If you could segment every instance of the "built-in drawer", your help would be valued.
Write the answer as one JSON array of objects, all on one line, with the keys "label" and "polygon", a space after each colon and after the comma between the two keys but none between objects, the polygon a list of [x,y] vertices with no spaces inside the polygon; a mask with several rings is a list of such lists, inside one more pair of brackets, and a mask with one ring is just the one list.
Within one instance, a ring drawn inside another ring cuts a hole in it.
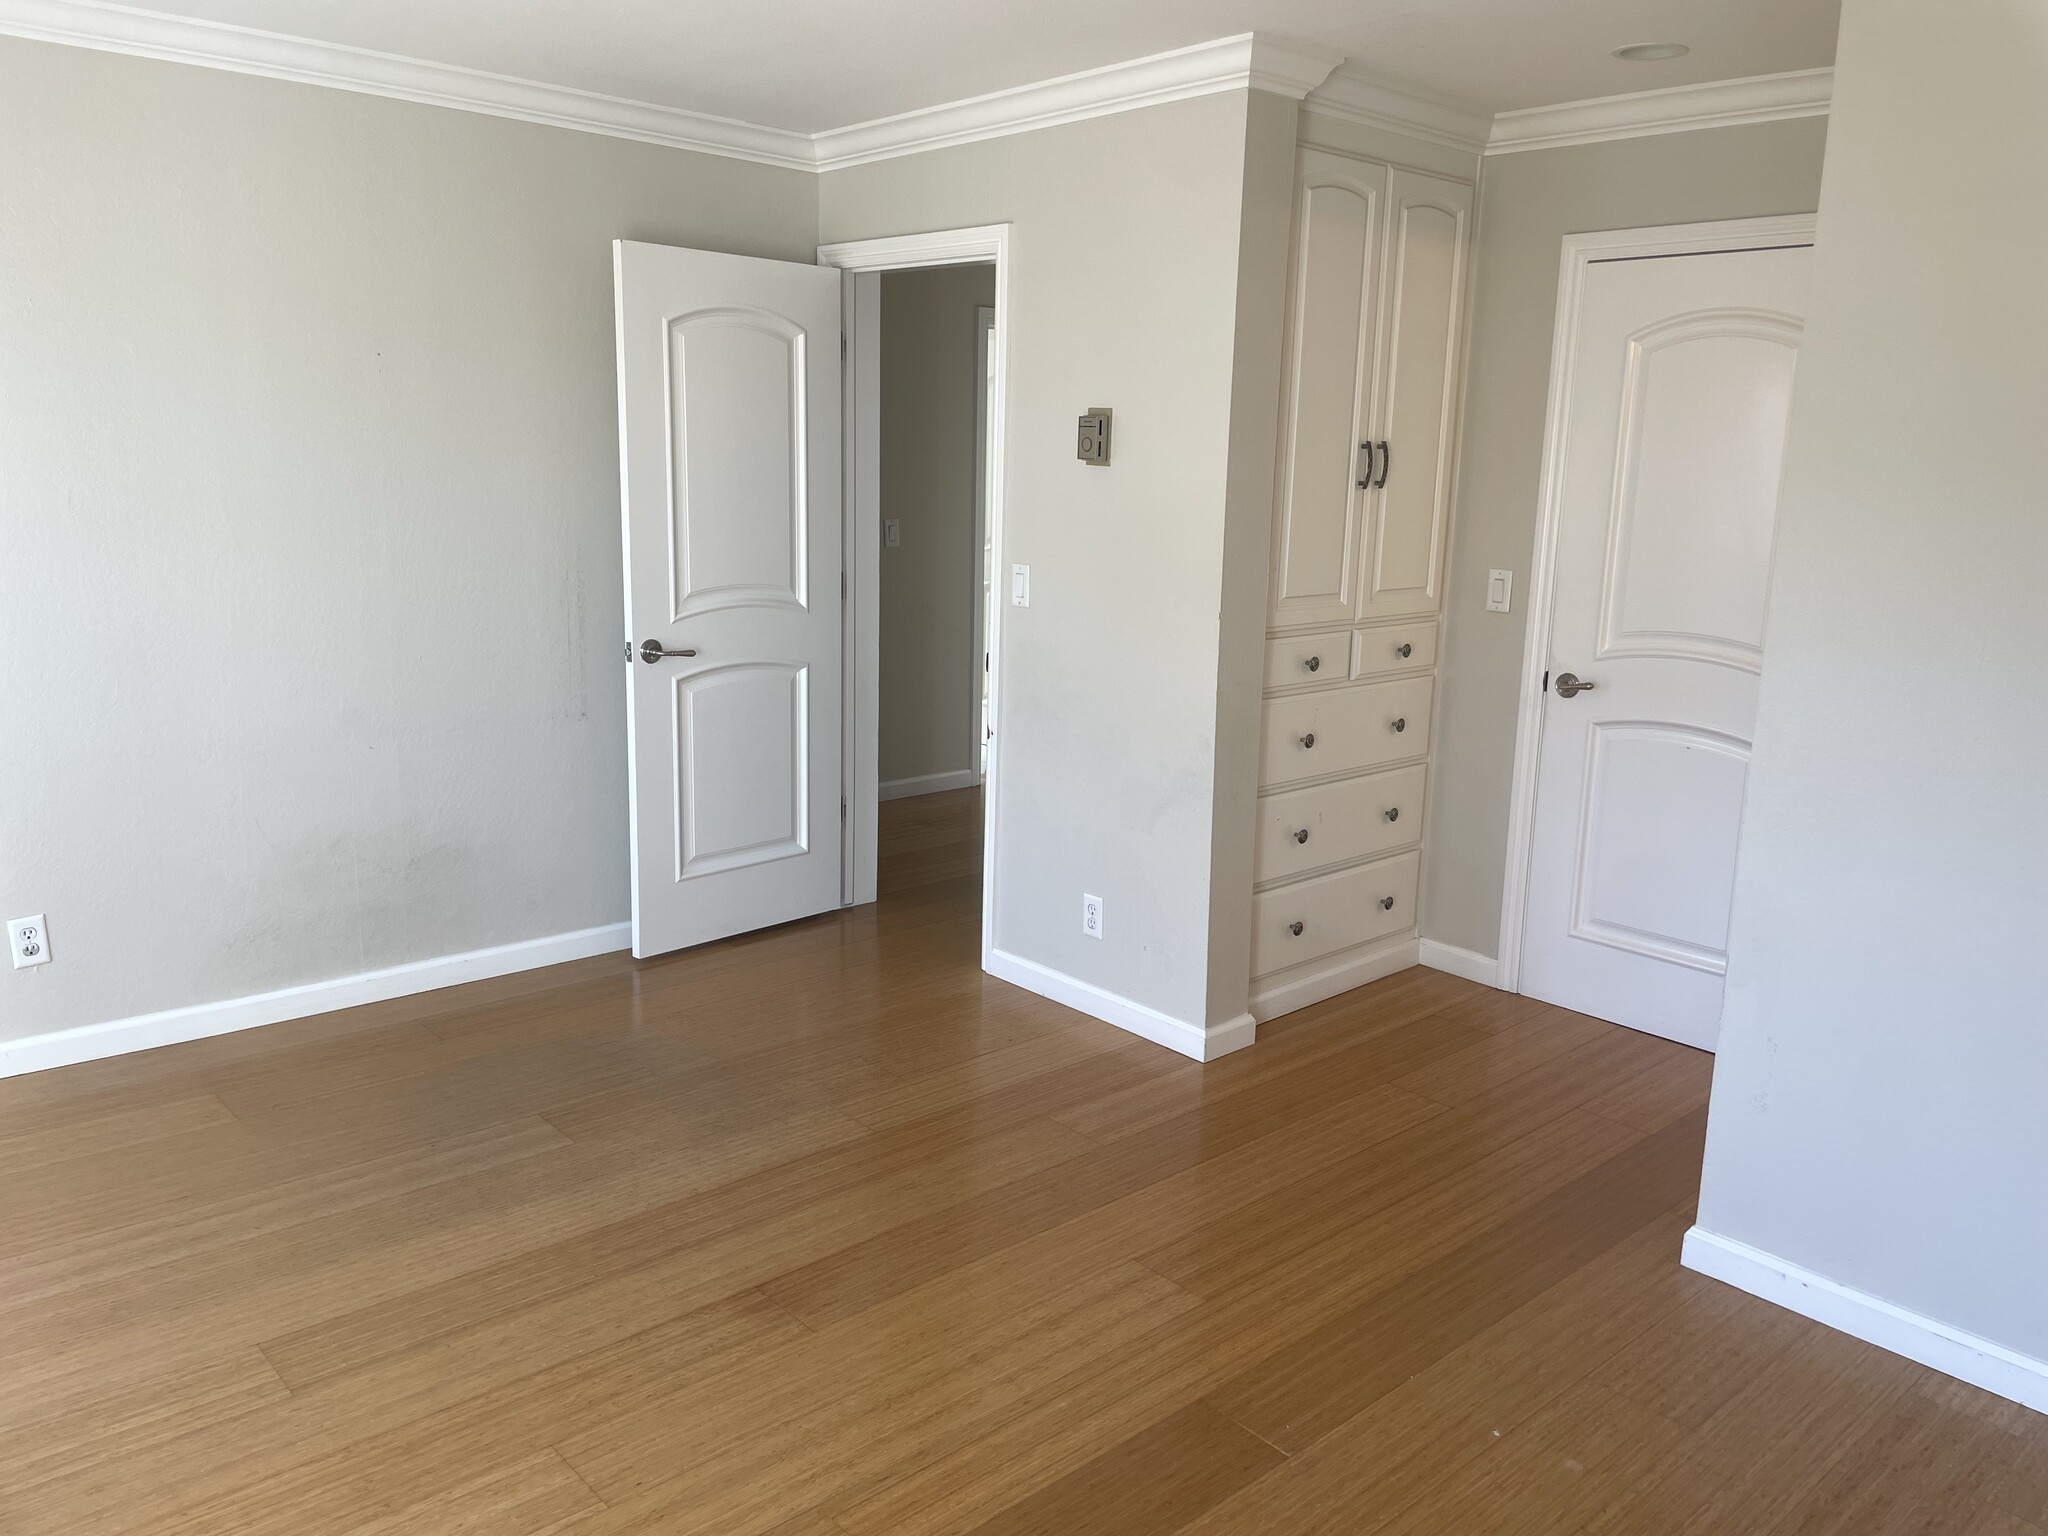
[{"label": "built-in drawer", "polygon": [[1260,786],[1272,787],[1312,777],[1345,773],[1427,755],[1434,679],[1421,677],[1373,684],[1354,685],[1268,699],[1264,707]]},{"label": "built-in drawer", "polygon": [[1255,853],[1255,879],[1261,883],[1306,874],[1322,867],[1359,860],[1413,844],[1421,838],[1426,767],[1421,763],[1402,768],[1264,796],[1259,800],[1259,827]]},{"label": "built-in drawer", "polygon": [[1433,621],[1354,630],[1352,634],[1350,673],[1353,678],[1363,678],[1391,672],[1429,667],[1436,663],[1438,627]]},{"label": "built-in drawer", "polygon": [[1351,669],[1355,649],[1348,629],[1312,635],[1268,640],[1266,645],[1264,687],[1269,690],[1316,682],[1342,682]]},{"label": "built-in drawer", "polygon": [[1251,970],[1258,977],[1405,931],[1414,927],[1419,852],[1411,852],[1256,894]]}]

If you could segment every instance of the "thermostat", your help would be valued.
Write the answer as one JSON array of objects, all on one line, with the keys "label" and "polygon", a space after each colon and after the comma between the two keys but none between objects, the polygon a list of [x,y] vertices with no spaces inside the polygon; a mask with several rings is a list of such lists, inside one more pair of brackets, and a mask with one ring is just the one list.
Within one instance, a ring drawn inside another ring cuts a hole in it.
[{"label": "thermostat", "polygon": [[1110,408],[1091,408],[1078,419],[1077,458],[1092,466],[1105,467],[1109,465],[1112,412]]}]

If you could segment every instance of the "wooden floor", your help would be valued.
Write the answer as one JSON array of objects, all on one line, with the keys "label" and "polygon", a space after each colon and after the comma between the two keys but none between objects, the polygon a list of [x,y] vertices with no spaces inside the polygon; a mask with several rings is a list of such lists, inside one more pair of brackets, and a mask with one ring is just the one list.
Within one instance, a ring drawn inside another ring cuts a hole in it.
[{"label": "wooden floor", "polygon": [[0,1529],[12,1536],[414,1536],[653,1532],[897,1536],[950,1532],[1115,1536],[1329,1533],[2035,1533],[2048,1518],[2044,1420],[1679,1269],[1699,1168],[1709,1060],[1685,1049],[1419,969],[1265,1027],[1255,1048],[1202,1067],[985,977],[977,970],[977,842],[971,793],[888,804],[884,902],[648,965],[615,957],[0,1084]]}]

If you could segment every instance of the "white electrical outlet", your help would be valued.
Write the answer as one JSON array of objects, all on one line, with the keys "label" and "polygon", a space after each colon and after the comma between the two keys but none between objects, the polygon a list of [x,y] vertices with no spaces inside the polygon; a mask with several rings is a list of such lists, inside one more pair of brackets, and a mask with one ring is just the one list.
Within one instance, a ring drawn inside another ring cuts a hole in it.
[{"label": "white electrical outlet", "polygon": [[50,947],[45,917],[38,915],[12,920],[8,924],[13,968],[19,969],[46,964],[51,958]]},{"label": "white electrical outlet", "polygon": [[1103,935],[1103,900],[1100,896],[1084,894],[1083,902],[1082,930],[1086,936],[1100,940]]}]

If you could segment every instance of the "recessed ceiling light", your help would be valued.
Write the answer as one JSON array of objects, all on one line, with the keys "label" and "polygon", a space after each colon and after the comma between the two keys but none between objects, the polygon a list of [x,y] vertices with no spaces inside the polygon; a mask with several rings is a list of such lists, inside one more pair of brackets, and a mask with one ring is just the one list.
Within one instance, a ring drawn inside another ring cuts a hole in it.
[{"label": "recessed ceiling light", "polygon": [[1613,50],[1613,56],[1624,61],[1637,62],[1665,60],[1683,57],[1690,52],[1689,46],[1681,43],[1666,42],[1629,45]]}]

